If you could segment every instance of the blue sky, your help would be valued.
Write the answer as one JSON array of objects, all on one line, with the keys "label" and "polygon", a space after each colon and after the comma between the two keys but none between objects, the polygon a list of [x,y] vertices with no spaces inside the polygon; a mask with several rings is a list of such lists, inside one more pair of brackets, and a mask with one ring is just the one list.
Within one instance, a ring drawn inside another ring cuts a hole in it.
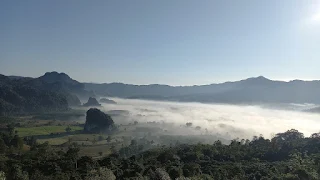
[{"label": "blue sky", "polygon": [[138,0],[134,1],[124,0],[115,1],[99,0],[90,1],[84,0],[57,0],[53,1],[41,0],[16,1],[2,0],[0,6],[0,73],[7,75],[19,75],[35,77],[42,75],[47,71],[65,72],[75,79],[82,82],[120,82],[138,84],[151,84],[155,83],[177,85],[206,84],[240,79],[262,75],[271,79],[283,80],[298,79],[320,79],[320,1],[314,0],[267,0],[263,1],[251,0],[238,1],[234,0],[203,0],[199,1],[193,0]]}]

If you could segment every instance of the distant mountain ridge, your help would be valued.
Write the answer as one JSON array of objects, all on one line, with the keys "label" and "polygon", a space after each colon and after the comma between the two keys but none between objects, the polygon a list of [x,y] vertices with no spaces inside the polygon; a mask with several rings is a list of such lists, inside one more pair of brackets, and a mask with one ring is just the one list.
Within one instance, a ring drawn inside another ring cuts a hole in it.
[{"label": "distant mountain ridge", "polygon": [[182,101],[186,102],[229,103],[311,103],[320,104],[320,81],[317,80],[313,81],[309,81],[295,80],[287,82],[283,81],[274,81],[261,76],[258,77],[250,78],[238,81],[221,83],[219,84],[201,85],[189,86],[177,86],[159,85],[155,84],[151,85],[135,85],[119,83],[99,84],[89,83],[85,83],[85,89],[93,91],[97,94],[104,96],[112,96],[125,98],[140,99],[163,100]]},{"label": "distant mountain ridge", "polygon": [[[90,97],[95,97],[95,95],[125,98],[136,99],[165,100],[171,101],[192,102],[219,103],[229,103],[233,104],[242,103],[307,103],[320,104],[320,98],[319,94],[320,90],[320,80],[310,81],[295,80],[287,82],[271,80],[262,76],[250,78],[238,81],[215,84],[188,86],[174,86],[154,84],[148,85],[136,85],[120,83],[105,83],[101,84],[93,83],[81,83],[71,78],[65,73],[50,72],[38,78],[24,78],[16,76],[7,79],[14,79],[15,81],[26,82],[31,86],[48,90],[60,92],[64,92],[74,98],[79,97],[87,100]],[[45,81],[46,85],[41,84]],[[1,76],[0,78],[0,85],[1,83]]]}]

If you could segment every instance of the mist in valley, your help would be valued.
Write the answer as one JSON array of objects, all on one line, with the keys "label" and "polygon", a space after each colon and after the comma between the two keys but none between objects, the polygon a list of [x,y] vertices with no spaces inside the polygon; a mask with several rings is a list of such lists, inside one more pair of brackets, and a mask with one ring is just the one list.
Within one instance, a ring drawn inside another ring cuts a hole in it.
[{"label": "mist in valley", "polygon": [[[215,138],[229,140],[236,138],[243,139],[252,139],[252,137],[262,135],[267,138],[271,138],[274,134],[291,129],[296,129],[308,136],[315,132],[319,132],[320,122],[320,115],[312,113],[302,112],[297,110],[303,110],[312,107],[316,105],[302,104],[288,104],[286,109],[282,103],[281,108],[276,109],[277,106],[273,106],[267,105],[263,106],[259,105],[236,105],[214,104],[190,103],[166,102],[161,101],[139,100],[112,98],[118,104],[106,104],[102,103],[101,110],[112,116],[116,124],[122,125],[138,123],[139,128],[152,128],[152,134],[158,133],[164,135],[191,135],[204,136],[208,135]],[[189,122],[189,126],[185,125]]]}]

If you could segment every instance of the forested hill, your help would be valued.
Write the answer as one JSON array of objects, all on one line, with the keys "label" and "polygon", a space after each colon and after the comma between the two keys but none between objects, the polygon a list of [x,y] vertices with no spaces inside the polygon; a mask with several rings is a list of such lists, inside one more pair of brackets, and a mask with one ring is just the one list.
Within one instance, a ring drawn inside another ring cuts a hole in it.
[{"label": "forested hill", "polygon": [[[94,93],[85,90],[85,85],[71,78],[66,74],[65,73],[51,72],[47,72],[42,76],[34,80],[39,80],[47,83],[44,87],[48,89],[54,89],[55,91],[66,92],[67,92],[76,96],[79,98],[83,98],[87,100],[89,97],[93,97]],[[80,101],[75,104],[72,105],[79,105]]]},{"label": "forested hill", "polygon": [[72,79],[67,75],[63,73],[51,72],[44,75],[38,78],[29,78],[8,76],[0,75],[0,114],[3,115],[15,114],[20,113],[46,111],[56,111],[67,110],[69,106],[74,106],[82,104],[77,96],[78,95],[85,95],[89,96],[90,93],[84,90],[84,85]]},{"label": "forested hill", "polygon": [[[37,82],[30,79],[18,79],[12,80],[5,76],[1,75],[0,84],[0,115],[8,115],[30,112],[68,110],[68,104],[66,96],[62,94],[40,88],[45,84],[41,81]],[[37,86],[34,85],[37,84]]]},{"label": "forested hill", "polygon": [[97,94],[105,96],[113,96],[126,98],[145,99],[182,101],[191,102],[207,102],[230,103],[311,103],[320,104],[320,98],[319,94],[320,90],[320,81],[308,81],[296,80],[288,82],[282,81],[274,81],[261,76],[253,78],[250,78],[243,80],[232,82],[227,82],[219,84],[215,84],[195,86],[172,86],[155,84],[151,85],[135,85],[119,83],[106,83],[102,84],[84,83],[87,90],[93,91]]}]

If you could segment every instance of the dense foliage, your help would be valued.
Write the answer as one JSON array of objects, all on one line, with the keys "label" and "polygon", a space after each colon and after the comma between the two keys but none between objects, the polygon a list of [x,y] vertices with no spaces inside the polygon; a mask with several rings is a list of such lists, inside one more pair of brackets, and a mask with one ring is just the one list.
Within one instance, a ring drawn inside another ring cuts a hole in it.
[{"label": "dense foliage", "polygon": [[[225,145],[218,141],[211,145],[206,144],[188,145],[181,145],[174,147],[161,147],[143,152],[138,152],[141,145],[133,141],[129,147],[124,147],[126,151],[134,151],[135,155],[128,158],[124,158],[117,152],[107,157],[97,160],[87,156],[79,157],[79,149],[76,145],[70,146],[68,151],[59,151],[52,148],[46,143],[39,145],[34,144],[31,139],[25,139],[25,142],[32,146],[30,150],[21,154],[21,139],[13,134],[9,127],[8,133],[2,134],[0,142],[1,152],[2,156],[0,162],[1,175],[11,179],[104,179],[207,179],[223,180],[228,179],[248,179],[252,180],[261,179],[275,179],[300,180],[319,179],[320,167],[320,133],[315,133],[309,138],[305,138],[303,134],[294,129],[283,133],[280,133],[270,140],[262,137],[254,137],[251,141],[247,140],[233,140],[229,145]],[[120,152],[125,150],[120,149]]]},{"label": "dense foliage", "polygon": [[0,85],[0,115],[4,115],[21,113],[28,112],[40,112],[61,111],[68,110],[68,103],[65,95],[63,94],[34,87],[28,84],[26,80],[11,80],[6,77],[2,77]]}]

